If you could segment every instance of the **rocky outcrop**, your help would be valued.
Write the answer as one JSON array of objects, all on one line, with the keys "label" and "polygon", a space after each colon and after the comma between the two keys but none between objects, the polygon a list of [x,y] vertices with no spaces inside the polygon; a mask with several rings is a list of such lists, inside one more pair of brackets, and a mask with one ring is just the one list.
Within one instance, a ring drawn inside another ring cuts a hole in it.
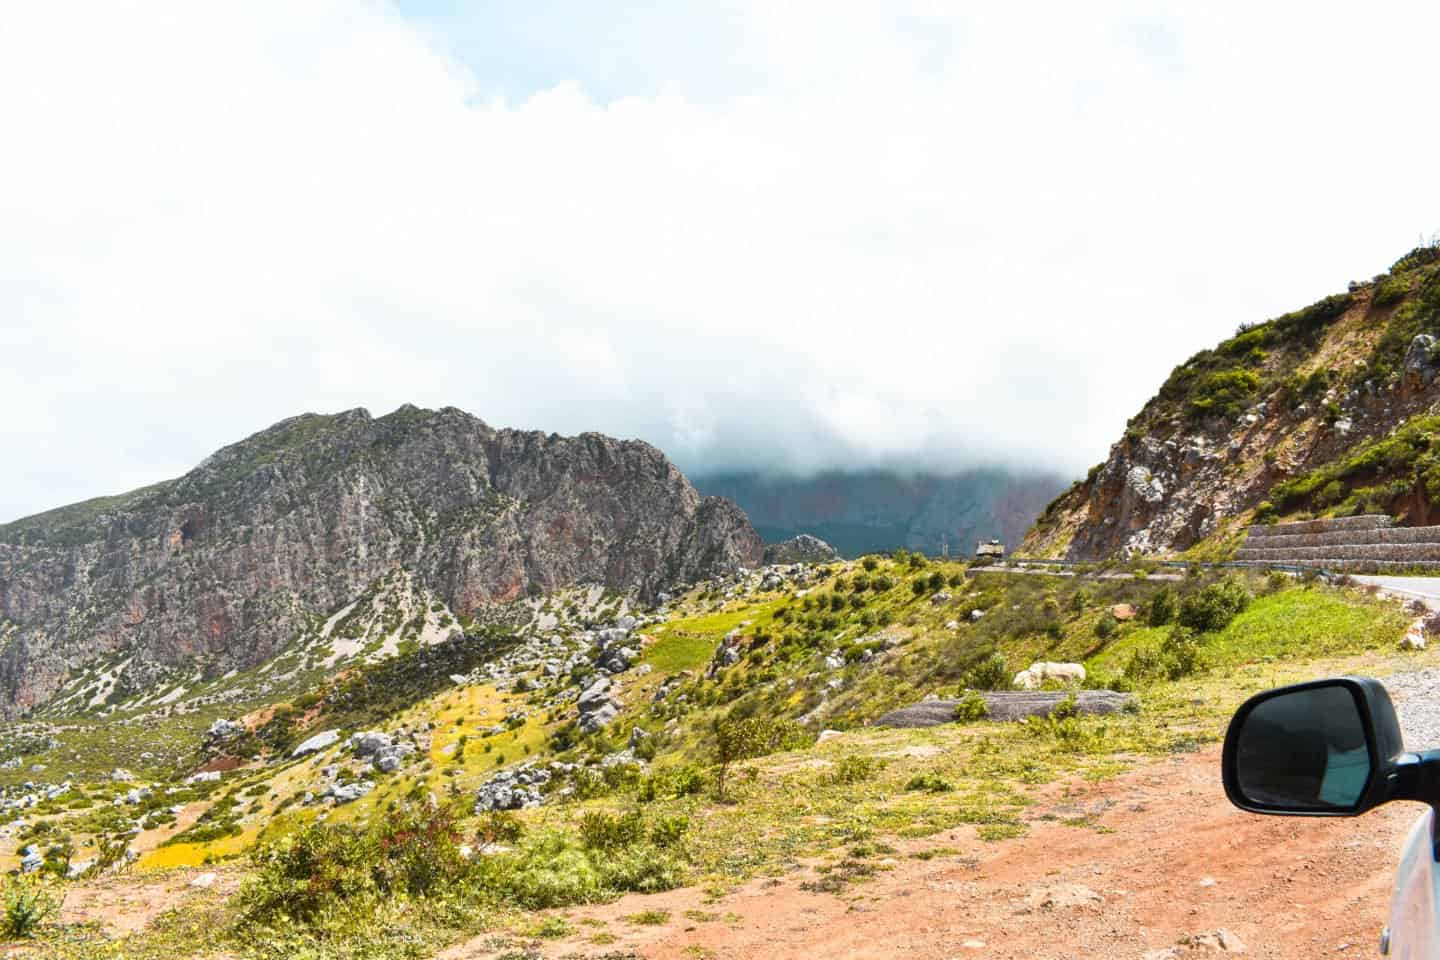
[{"label": "rocky outcrop", "polygon": [[[1096,560],[1128,554],[1172,554],[1209,540],[1223,557],[1237,544],[1243,525],[1276,505],[1270,502],[1273,487],[1339,460],[1367,442],[1382,440],[1411,418],[1440,412],[1440,363],[1435,335],[1391,330],[1393,317],[1403,330],[1417,316],[1440,325],[1440,269],[1431,258],[1412,287],[1423,292],[1409,313],[1375,302],[1371,285],[1253,328],[1180,365],[1112,447],[1107,458],[1046,508],[1018,551],[1024,555]],[[1382,472],[1355,482],[1383,487],[1384,502],[1369,504],[1421,525],[1440,521],[1432,491],[1421,484],[1411,488]],[[1316,510],[1336,506],[1322,501]]]},{"label": "rocky outcrop", "polygon": [[837,559],[838,555],[834,548],[824,540],[807,534],[802,534],[779,543],[767,545],[764,550],[764,564],[769,565],[780,565],[825,563]]},{"label": "rocky outcrop", "polygon": [[128,494],[86,502],[0,526],[0,717],[43,702],[71,669],[101,655],[124,662],[119,684],[139,689],[164,668],[182,665],[212,676],[270,659],[299,630],[350,602],[379,577],[403,567],[462,617],[485,604],[589,582],[651,598],[666,588],[760,564],[763,547],[742,511],[728,500],[702,497],[659,451],[643,442],[496,429],[454,407],[431,412],[407,406],[379,419],[364,411],[295,417],[218,452],[185,476]]},{"label": "rocky outcrop", "polygon": [[[1104,690],[1067,691],[981,692],[987,711],[987,719],[997,721],[1017,721],[1033,716],[1047,716],[1062,704],[1069,703],[1081,714],[1106,715],[1132,708],[1137,701],[1133,694]],[[950,699],[935,699],[890,711],[874,721],[879,727],[918,728],[936,726],[956,721],[956,709],[963,701]]]}]

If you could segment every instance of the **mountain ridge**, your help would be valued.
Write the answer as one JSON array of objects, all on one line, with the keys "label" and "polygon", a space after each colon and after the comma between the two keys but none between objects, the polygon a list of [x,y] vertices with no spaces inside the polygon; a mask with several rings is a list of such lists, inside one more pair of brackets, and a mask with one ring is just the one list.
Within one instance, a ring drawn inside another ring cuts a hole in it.
[{"label": "mountain ridge", "polygon": [[761,542],[741,510],[723,499],[701,497],[662,452],[642,441],[498,429],[454,407],[431,411],[407,405],[377,419],[363,409],[290,417],[214,453],[181,477],[115,496],[92,499],[0,525],[0,686],[8,714],[41,703],[79,663],[99,655],[135,648],[131,672],[139,683],[149,671],[199,660],[210,672],[255,665],[275,655],[289,638],[362,593],[377,578],[399,568],[410,569],[463,618],[488,602],[590,582],[651,598],[668,588],[760,563]]}]

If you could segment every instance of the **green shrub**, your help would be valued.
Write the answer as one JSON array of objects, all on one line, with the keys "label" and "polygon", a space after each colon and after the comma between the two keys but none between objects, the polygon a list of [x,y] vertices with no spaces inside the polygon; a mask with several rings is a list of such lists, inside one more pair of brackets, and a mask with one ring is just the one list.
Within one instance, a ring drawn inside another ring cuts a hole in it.
[{"label": "green shrub", "polygon": [[954,791],[955,787],[953,783],[936,772],[925,772],[914,775],[907,783],[905,787],[905,791],[916,792],[942,793]]},{"label": "green shrub", "polygon": [[559,832],[546,832],[527,839],[519,852],[508,856],[481,858],[485,871],[485,886],[502,893],[504,898],[528,909],[545,909],[597,901],[605,895],[607,884],[590,857]]},{"label": "green shrub", "polygon": [[238,894],[243,917],[259,924],[295,923],[316,925],[332,921],[339,915],[351,910],[365,910],[376,902],[379,894],[376,873],[380,853],[374,838],[345,825],[314,823],[273,843],[260,846],[251,856],[257,872]]},{"label": "green shrub", "polygon": [[989,708],[983,696],[977,690],[972,689],[966,691],[957,704],[954,711],[954,722],[965,723],[974,722],[986,719],[989,715]]},{"label": "green shrub", "polygon": [[1373,306],[1382,307],[1388,306],[1401,300],[1409,293],[1411,278],[1407,276],[1389,276],[1382,280],[1376,285],[1372,300]]},{"label": "green shrub", "polygon": [[642,780],[637,795],[643,802],[652,802],[658,799],[675,798],[698,794],[704,790],[705,776],[702,770],[695,765],[689,763],[659,770]]},{"label": "green shrub", "polygon": [[582,817],[579,827],[581,842],[586,849],[608,852],[637,842],[645,836],[645,825],[643,816],[639,810],[632,810],[622,815],[616,816],[600,811],[589,811]]},{"label": "green shrub", "polygon": [[40,880],[24,877],[13,877],[4,882],[0,895],[0,901],[3,905],[3,913],[0,917],[0,940],[32,939],[41,925],[58,913],[59,903]]},{"label": "green shrub", "polygon": [[1173,621],[1178,614],[1180,603],[1177,592],[1171,586],[1165,586],[1156,592],[1151,602],[1148,615],[1148,621],[1151,626],[1163,626]]},{"label": "green shrub", "polygon": [[1013,681],[1013,674],[1008,668],[1003,656],[997,651],[979,662],[966,673],[964,679],[964,686],[973,690],[1003,691],[1011,689]]},{"label": "green shrub", "polygon": [[264,924],[296,923],[325,927],[372,910],[383,898],[427,896],[464,881],[472,870],[471,862],[460,854],[461,837],[453,810],[425,805],[396,810],[375,830],[365,831],[343,824],[313,823],[278,840],[258,847],[251,856],[257,870],[238,895],[243,920]]},{"label": "green shrub", "polygon": [[722,718],[714,725],[714,747],[717,766],[717,792],[723,799],[729,770],[734,763],[767,755],[779,751],[808,746],[814,739],[796,723],[768,717]]},{"label": "green shrub", "polygon": [[1164,672],[1164,663],[1163,658],[1157,649],[1146,647],[1137,649],[1133,652],[1123,671],[1122,677],[1128,687],[1139,682],[1159,676]]},{"label": "green shrub", "polygon": [[853,784],[871,779],[878,768],[879,764],[875,758],[866,756],[850,755],[840,759],[835,766],[832,777],[836,783],[845,784]]},{"label": "green shrub", "polygon": [[1234,617],[1247,608],[1252,599],[1252,594],[1244,585],[1234,579],[1227,579],[1206,587],[1186,597],[1181,604],[1178,617],[1179,624],[1199,632],[1219,631],[1227,626]]},{"label": "green shrub", "polygon": [[1098,620],[1095,625],[1094,630],[1095,635],[1101,639],[1108,639],[1114,636],[1118,629],[1118,622],[1111,612],[1106,611]]},{"label": "green shrub", "polygon": [[677,888],[684,883],[684,865],[676,856],[647,847],[631,847],[617,851],[604,859],[599,865],[600,879],[605,886],[616,891],[647,893],[656,893]]},{"label": "green shrub", "polygon": [[1161,646],[1161,655],[1164,662],[1163,669],[1169,680],[1176,680],[1194,673],[1197,669],[1199,656],[1199,641],[1196,633],[1189,628],[1177,625],[1171,629]]},{"label": "green shrub", "polygon": [[1199,382],[1190,398],[1189,411],[1193,417],[1216,415],[1231,417],[1238,415],[1258,389],[1260,381],[1257,373],[1247,369],[1237,368],[1212,372]]}]

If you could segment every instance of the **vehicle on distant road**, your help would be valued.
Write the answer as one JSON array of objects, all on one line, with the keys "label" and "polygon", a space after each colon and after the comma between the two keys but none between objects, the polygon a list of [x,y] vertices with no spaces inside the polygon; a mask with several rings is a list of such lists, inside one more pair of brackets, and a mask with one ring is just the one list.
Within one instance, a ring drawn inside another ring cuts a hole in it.
[{"label": "vehicle on distant road", "polygon": [[1005,547],[998,539],[992,539],[988,541],[982,541],[977,544],[975,559],[984,562],[997,562],[1003,560],[1005,555]]}]

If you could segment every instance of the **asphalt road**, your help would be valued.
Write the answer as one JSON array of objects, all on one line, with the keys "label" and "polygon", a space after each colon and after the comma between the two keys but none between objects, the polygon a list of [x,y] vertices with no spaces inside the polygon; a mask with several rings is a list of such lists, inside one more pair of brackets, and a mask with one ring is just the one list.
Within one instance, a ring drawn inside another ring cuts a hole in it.
[{"label": "asphalt road", "polygon": [[1391,594],[1412,599],[1422,600],[1431,610],[1440,610],[1440,577],[1351,575],[1354,580],[1361,583],[1372,584]]}]

